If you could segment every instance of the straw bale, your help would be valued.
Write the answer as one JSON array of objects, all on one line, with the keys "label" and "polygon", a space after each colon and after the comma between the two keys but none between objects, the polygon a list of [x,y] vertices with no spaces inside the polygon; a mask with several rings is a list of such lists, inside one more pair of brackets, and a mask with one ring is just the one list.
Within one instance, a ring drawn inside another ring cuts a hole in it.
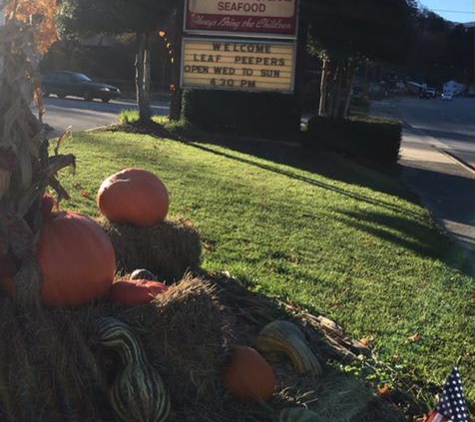
[{"label": "straw bale", "polygon": [[225,358],[228,346],[232,341],[232,333],[222,315],[222,308],[215,294],[215,286],[201,279],[187,276],[179,283],[173,286],[149,305],[133,308],[124,312],[123,317],[130,323],[137,327],[148,350],[150,357],[157,366],[170,389],[174,403],[185,404],[211,401],[215,402],[222,393],[221,378],[219,372]]},{"label": "straw bale", "polygon": [[125,273],[129,273],[137,269],[144,268],[157,275],[159,279],[173,282],[181,279],[187,271],[197,270],[200,266],[202,249],[200,236],[189,220],[178,219],[163,222],[155,226],[147,228],[140,228],[125,224],[114,224],[100,219],[100,223],[108,234],[114,246],[120,270]]},{"label": "straw bale", "polygon": [[[303,406],[309,408],[329,422],[399,422],[404,420],[400,412],[350,375],[344,374],[328,364],[325,352],[316,351],[324,365],[324,375],[316,380],[299,376],[288,362],[272,363],[279,383],[275,397],[271,403],[240,403],[227,393],[221,383],[221,371],[227,360],[230,347],[239,344],[253,346],[258,332],[268,322],[283,315],[281,304],[262,295],[250,292],[236,280],[195,278],[188,276],[149,304],[131,308],[120,308],[106,299],[77,310],[58,309],[38,310],[17,308],[6,298],[0,299],[0,379],[0,420],[8,422],[110,422],[115,420],[106,397],[111,383],[120,368],[117,357],[101,347],[94,329],[97,320],[105,316],[112,316],[131,326],[140,340],[149,361],[161,374],[171,394],[172,408],[169,422],[274,422],[281,410],[288,407]],[[306,331],[311,328],[301,325]]]}]

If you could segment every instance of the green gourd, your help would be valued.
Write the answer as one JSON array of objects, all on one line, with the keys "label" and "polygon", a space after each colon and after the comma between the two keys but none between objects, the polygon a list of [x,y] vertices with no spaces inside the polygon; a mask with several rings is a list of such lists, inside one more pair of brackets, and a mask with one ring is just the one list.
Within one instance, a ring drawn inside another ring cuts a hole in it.
[{"label": "green gourd", "polygon": [[290,359],[295,369],[300,373],[306,373],[314,377],[320,376],[322,372],[321,366],[317,358],[308,345],[304,335],[296,325],[287,321],[274,321],[263,328],[258,337],[256,343],[257,348],[261,353],[269,355],[278,354],[284,354]]},{"label": "green gourd", "polygon": [[148,361],[141,347],[139,340],[128,325],[112,317],[106,317],[101,319],[97,325],[97,330],[100,337],[100,341],[103,346],[114,350],[118,353],[122,366],[121,371],[115,376],[110,391],[110,399],[112,407],[119,419],[124,422],[161,422],[166,420],[170,411],[170,399],[166,388],[158,372]]}]

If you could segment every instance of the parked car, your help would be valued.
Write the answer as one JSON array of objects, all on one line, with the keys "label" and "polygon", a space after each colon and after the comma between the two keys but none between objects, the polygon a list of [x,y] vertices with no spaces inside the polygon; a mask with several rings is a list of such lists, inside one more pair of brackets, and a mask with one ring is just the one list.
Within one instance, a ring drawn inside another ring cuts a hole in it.
[{"label": "parked car", "polygon": [[453,95],[450,93],[443,93],[441,97],[442,100],[447,101],[451,101],[453,99]]},{"label": "parked car", "polygon": [[120,97],[121,93],[117,87],[102,83],[95,82],[90,78],[84,74],[66,71],[58,71],[44,75],[42,84],[43,94],[46,97],[52,94],[56,95],[60,98],[64,98],[70,96],[82,97],[85,101],[91,101],[96,98],[100,99],[104,102],[108,102],[112,99]]},{"label": "parked car", "polygon": [[420,98],[430,99],[431,98],[436,98],[437,96],[437,91],[436,93],[435,89],[429,88],[428,89],[422,90],[419,95]]}]

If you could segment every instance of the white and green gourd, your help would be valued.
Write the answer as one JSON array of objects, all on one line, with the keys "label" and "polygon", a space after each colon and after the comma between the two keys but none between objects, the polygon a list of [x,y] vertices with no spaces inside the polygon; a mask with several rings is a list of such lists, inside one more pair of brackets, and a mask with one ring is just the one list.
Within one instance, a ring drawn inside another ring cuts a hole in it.
[{"label": "white and green gourd", "polygon": [[281,411],[278,418],[277,422],[323,422],[316,413],[304,408],[289,408]]},{"label": "white and green gourd", "polygon": [[311,376],[316,377],[320,376],[322,372],[321,366],[317,358],[310,348],[306,341],[305,337],[301,330],[294,324],[288,321],[274,321],[263,328],[258,337],[256,343],[257,348],[263,355],[286,355],[291,361],[294,367],[298,373],[305,373]]},{"label": "white and green gourd", "polygon": [[143,351],[139,340],[128,325],[119,320],[112,317],[105,317],[98,322],[97,329],[101,344],[105,347],[115,350],[120,357],[122,368],[113,381],[109,394],[112,407],[118,418],[124,422],[162,422],[166,420],[170,411],[170,400],[168,392],[158,372],[148,361]]}]

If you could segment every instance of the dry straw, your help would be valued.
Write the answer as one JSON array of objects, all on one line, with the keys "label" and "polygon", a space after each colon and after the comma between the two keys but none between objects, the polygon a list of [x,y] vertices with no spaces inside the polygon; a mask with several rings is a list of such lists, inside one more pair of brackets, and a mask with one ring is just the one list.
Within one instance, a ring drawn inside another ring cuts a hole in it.
[{"label": "dry straw", "polygon": [[200,267],[202,250],[200,236],[189,220],[180,219],[162,222],[154,227],[140,228],[125,224],[111,224],[101,219],[100,223],[108,234],[114,246],[120,270],[125,273],[129,273],[137,269],[146,269],[157,275],[161,280],[172,281],[180,280],[187,271],[194,271]]},{"label": "dry straw", "polygon": [[[315,411],[324,420],[332,422],[368,422],[375,421],[399,422],[403,420],[399,412],[380,399],[354,378],[327,367],[322,378],[316,380],[298,376],[287,361],[274,366],[279,382],[276,398],[271,404],[243,404],[232,399],[221,386],[221,372],[231,346],[238,344],[254,346],[256,335],[268,321],[285,315],[278,303],[250,292],[233,280],[217,279],[210,281],[189,276],[149,304],[129,309],[123,309],[111,304],[107,298],[97,303],[78,310],[47,310],[42,312],[16,308],[6,299],[0,300],[0,339],[9,339],[0,344],[0,420],[8,422],[110,422],[114,419],[107,400],[107,391],[117,369],[117,356],[100,348],[97,336],[93,329],[96,321],[104,316],[112,316],[130,325],[138,336],[149,361],[158,369],[171,393],[173,407],[169,422],[188,421],[243,422],[252,421],[269,422],[274,421],[281,410],[290,406],[303,406]],[[327,361],[327,353],[315,350],[322,362]],[[304,329],[303,321],[293,320]]]}]

